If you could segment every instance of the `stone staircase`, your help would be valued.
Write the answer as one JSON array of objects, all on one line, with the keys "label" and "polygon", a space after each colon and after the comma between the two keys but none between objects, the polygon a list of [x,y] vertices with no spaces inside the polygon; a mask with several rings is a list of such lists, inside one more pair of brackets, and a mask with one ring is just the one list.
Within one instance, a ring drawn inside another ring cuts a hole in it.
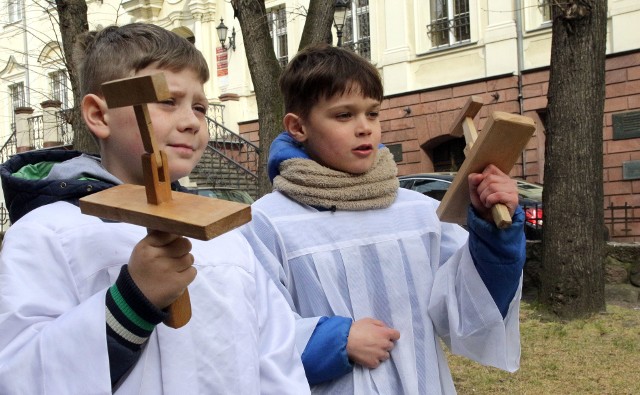
[{"label": "stone staircase", "polygon": [[207,118],[210,140],[201,160],[191,173],[189,179],[199,187],[231,188],[244,190],[250,194],[253,198],[257,198],[257,170],[259,150],[257,146],[222,125],[213,119]]}]

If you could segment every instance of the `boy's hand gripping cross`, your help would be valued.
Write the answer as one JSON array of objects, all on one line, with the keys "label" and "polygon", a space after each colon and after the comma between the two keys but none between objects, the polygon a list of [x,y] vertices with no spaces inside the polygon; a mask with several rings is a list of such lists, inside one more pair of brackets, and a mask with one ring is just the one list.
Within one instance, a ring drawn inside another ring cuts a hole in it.
[{"label": "boy's hand gripping cross", "polygon": [[[143,173],[145,186],[123,184],[85,197],[80,200],[80,208],[83,213],[107,219],[131,223],[155,230],[206,240],[210,239],[244,224],[248,222],[251,218],[249,205],[190,194],[171,191],[171,182],[166,154],[156,146],[152,124],[148,112],[147,103],[162,101],[171,98],[164,75],[160,73],[153,75],[129,78],[109,82],[102,84],[103,92],[109,108],[133,106],[144,147],[146,152],[142,156]],[[191,316],[191,308],[188,290],[183,293],[168,309],[170,316],[164,323],[174,328],[178,328],[186,324]]]},{"label": "boy's hand gripping cross", "polygon": [[[482,172],[489,164],[493,164],[506,174],[508,174],[535,130],[535,124],[532,119],[524,116],[497,111],[490,114],[484,126],[483,131],[479,136],[474,126],[473,119],[480,110],[483,104],[482,97],[472,96],[461,110],[452,127],[449,134],[456,137],[465,137],[466,145],[464,151],[466,158],[436,211],[441,221],[465,224],[467,208],[470,202],[468,183],[469,174]],[[512,222],[507,207],[502,204],[497,204],[492,207],[492,216],[497,227],[502,229],[510,226]]]}]

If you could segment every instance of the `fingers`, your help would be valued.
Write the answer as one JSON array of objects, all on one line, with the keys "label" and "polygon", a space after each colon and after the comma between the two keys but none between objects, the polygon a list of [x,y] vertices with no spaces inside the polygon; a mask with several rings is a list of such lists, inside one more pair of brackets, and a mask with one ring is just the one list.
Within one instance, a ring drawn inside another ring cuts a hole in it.
[{"label": "fingers", "polygon": [[471,203],[479,214],[486,218],[490,218],[490,209],[496,204],[501,203],[506,205],[512,216],[518,204],[518,199],[517,186],[516,182],[494,165],[490,164],[484,169],[482,173],[471,173],[468,178]]},{"label": "fingers", "polygon": [[383,362],[390,358],[390,353],[395,346],[396,342],[400,337],[400,333],[395,329],[389,327],[382,321],[369,318],[364,318],[353,322],[348,338],[347,345],[347,352],[350,358],[355,362],[365,367],[373,369],[379,366]]},{"label": "fingers", "polygon": [[149,229],[147,236],[145,239],[150,246],[157,247],[162,247],[181,237],[181,236],[166,232]]},{"label": "fingers", "polygon": [[151,303],[160,308],[168,306],[183,293],[186,288],[196,277],[197,271],[193,265],[195,260],[190,252],[192,247],[191,241],[184,237],[157,231],[149,231],[147,236],[135,246],[129,261],[129,272],[134,282]]},{"label": "fingers", "polygon": [[400,332],[397,330],[390,328],[389,329],[390,333],[389,334],[389,338],[391,342],[397,341],[400,337]]}]

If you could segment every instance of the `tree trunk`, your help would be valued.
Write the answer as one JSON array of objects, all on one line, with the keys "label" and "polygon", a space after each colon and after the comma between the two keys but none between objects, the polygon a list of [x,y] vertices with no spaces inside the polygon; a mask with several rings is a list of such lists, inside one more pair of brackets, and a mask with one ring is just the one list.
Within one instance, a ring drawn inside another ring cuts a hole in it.
[{"label": "tree trunk", "polygon": [[331,0],[323,0],[315,1],[311,0],[309,6],[307,17],[299,45],[299,51],[312,43],[316,43],[324,41],[332,45],[331,28],[333,21],[335,5],[335,1]]},{"label": "tree trunk", "polygon": [[[258,197],[262,196],[272,190],[271,184],[268,178],[267,164],[270,145],[277,135],[283,131],[284,101],[279,89],[278,82],[282,69],[275,55],[273,44],[270,36],[264,1],[248,0],[231,0],[235,15],[239,21],[243,36],[245,51],[257,101],[259,124],[259,141],[260,151],[258,167]],[[334,4],[332,0],[311,0],[309,13],[306,20],[303,35],[307,43],[323,41],[329,35]]]},{"label": "tree trunk", "polygon": [[570,1],[554,5],[547,122],[544,171],[545,183],[543,194],[544,207],[543,260],[541,274],[540,301],[561,318],[578,318],[605,310],[603,260],[604,249],[603,148],[602,136],[605,90],[606,2],[598,0]]},{"label": "tree trunk", "polygon": [[267,163],[270,144],[283,129],[282,122],[284,114],[283,96],[279,93],[278,80],[282,70],[276,57],[270,36],[264,1],[246,0],[234,0],[232,3],[242,31],[245,50],[251,77],[256,95],[259,124],[259,139],[258,188],[258,197],[271,191],[271,186],[267,172]]},{"label": "tree trunk", "polygon": [[72,125],[74,132],[73,143],[74,149],[89,153],[99,153],[98,145],[86,126],[82,118],[80,109],[82,98],[79,88],[79,83],[74,62],[73,50],[77,37],[88,30],[87,13],[87,6],[85,0],[56,0],[56,7],[58,15],[64,55],[65,63],[71,83],[74,105],[68,120]]}]

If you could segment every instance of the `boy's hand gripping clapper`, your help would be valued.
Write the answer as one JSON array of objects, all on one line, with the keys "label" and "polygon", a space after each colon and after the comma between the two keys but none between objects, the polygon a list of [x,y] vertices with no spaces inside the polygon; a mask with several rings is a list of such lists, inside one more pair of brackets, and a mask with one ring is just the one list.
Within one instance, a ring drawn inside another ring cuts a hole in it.
[{"label": "boy's hand gripping clapper", "polygon": [[[524,116],[497,111],[489,115],[479,136],[472,120],[480,110],[483,104],[482,98],[477,96],[471,96],[455,120],[449,134],[456,137],[465,137],[466,145],[464,151],[466,158],[436,211],[441,221],[462,224],[466,224],[467,208],[470,203],[468,180],[469,174],[482,172],[488,164],[493,164],[506,174],[509,173],[535,130],[535,124],[532,119]],[[507,207],[502,204],[497,204],[492,207],[492,216],[497,227],[502,229],[510,226],[512,222]]]},{"label": "boy's hand gripping clapper", "polygon": [[[250,205],[191,194],[172,191],[167,159],[165,152],[157,149],[147,103],[163,101],[171,98],[164,75],[159,74],[116,80],[102,84],[104,97],[109,108],[133,106],[145,150],[142,159],[144,186],[125,184],[116,186],[80,199],[80,208],[82,213],[106,219],[140,225],[150,229],[204,240],[208,240],[249,222],[251,218]],[[186,324],[191,316],[191,308],[188,290],[183,293],[169,308],[169,317],[164,323],[171,327],[178,328]]]}]

